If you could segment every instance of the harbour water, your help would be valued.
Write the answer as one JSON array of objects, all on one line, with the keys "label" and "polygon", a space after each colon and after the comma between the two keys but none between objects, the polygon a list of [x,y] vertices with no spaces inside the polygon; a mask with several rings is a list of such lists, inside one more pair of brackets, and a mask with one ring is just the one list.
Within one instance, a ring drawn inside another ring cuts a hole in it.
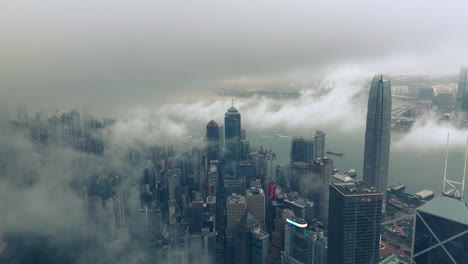
[{"label": "harbour water", "polygon": [[[401,183],[406,184],[405,192],[413,194],[424,189],[429,189],[434,191],[436,195],[440,195],[442,191],[445,157],[445,147],[434,149],[430,151],[411,148],[395,148],[395,144],[405,135],[400,133],[392,132],[391,138],[392,142],[391,148],[389,174],[388,184]],[[345,154],[341,157],[333,155],[328,156],[334,160],[334,165],[340,172],[344,172],[352,168],[355,169],[358,175],[357,179],[362,179],[362,173],[364,145],[364,128],[352,131],[345,132],[333,129],[316,128],[322,130],[326,133],[326,150]],[[281,131],[263,130],[251,130],[247,127],[248,138],[251,142],[251,146],[262,146],[273,150],[277,155],[277,159],[273,165],[277,164],[284,165],[289,163],[291,140],[291,136],[298,136],[309,137],[315,133],[315,131],[287,131],[286,129]],[[463,148],[450,148],[449,155],[449,161],[447,173],[451,179],[461,181],[464,163],[464,157]],[[274,134],[286,135],[290,137],[278,137]]]}]

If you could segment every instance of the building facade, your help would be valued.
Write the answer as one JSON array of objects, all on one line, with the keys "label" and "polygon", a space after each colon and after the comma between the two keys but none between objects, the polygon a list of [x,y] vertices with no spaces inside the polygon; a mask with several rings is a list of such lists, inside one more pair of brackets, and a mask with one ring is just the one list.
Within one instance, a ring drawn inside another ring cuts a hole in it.
[{"label": "building facade", "polygon": [[328,237],[328,264],[377,264],[379,260],[379,244],[382,214],[382,193],[364,182],[357,181],[346,183],[334,183],[330,184],[330,203],[329,214]]},{"label": "building facade", "polygon": [[468,209],[464,201],[454,198],[441,196],[436,198],[416,209],[414,227],[412,254],[412,263],[417,264],[454,263],[465,263],[468,259]]},{"label": "building facade", "polygon": [[265,230],[265,196],[263,191],[260,187],[256,186],[257,187],[252,187],[246,191],[246,198],[247,208],[258,221],[259,221],[261,229]]},{"label": "building facade", "polygon": [[228,110],[225,114],[225,148],[226,152],[225,155],[226,165],[229,173],[237,173],[237,167],[241,157],[241,116],[237,109],[232,106]]},{"label": "building facade", "polygon": [[462,68],[460,71],[458,87],[456,99],[456,110],[458,117],[460,121],[466,121],[466,116],[468,112],[468,68]]},{"label": "building facade", "polygon": [[391,85],[390,80],[382,75],[376,75],[372,80],[369,96],[366,126],[365,139],[364,164],[363,169],[363,180],[383,193],[383,209],[385,212],[386,200],[386,193],[389,163],[390,141],[391,110],[392,108]]}]

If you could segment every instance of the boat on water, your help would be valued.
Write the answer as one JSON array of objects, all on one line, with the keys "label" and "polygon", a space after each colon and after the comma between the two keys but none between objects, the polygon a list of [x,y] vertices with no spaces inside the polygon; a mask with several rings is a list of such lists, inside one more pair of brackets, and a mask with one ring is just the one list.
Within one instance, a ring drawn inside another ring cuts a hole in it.
[{"label": "boat on water", "polygon": [[338,156],[342,157],[344,154],[343,153],[339,153],[330,151],[326,151],[327,154]]}]

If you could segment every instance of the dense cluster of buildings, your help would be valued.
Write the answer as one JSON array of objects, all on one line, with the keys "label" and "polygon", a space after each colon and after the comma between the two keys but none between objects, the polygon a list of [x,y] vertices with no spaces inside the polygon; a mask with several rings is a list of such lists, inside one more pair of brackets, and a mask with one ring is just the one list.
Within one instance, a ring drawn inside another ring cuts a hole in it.
[{"label": "dense cluster of buildings", "polygon": [[[326,156],[325,133],[317,130],[313,137],[294,137],[291,144],[290,163],[284,167],[278,166],[274,176],[268,168],[275,155],[271,150],[251,148],[241,124],[241,113],[232,105],[225,114],[223,126],[212,120],[208,122],[203,145],[190,146],[188,151],[177,153],[172,146],[150,146],[128,151],[125,162],[137,168],[140,173],[136,194],[129,186],[126,170],[104,170],[89,178],[80,188],[83,204],[91,222],[104,230],[109,241],[126,237],[144,249],[145,255],[141,263],[172,263],[293,264],[323,264],[380,263],[379,250],[381,246],[381,227],[387,204],[387,184],[389,161],[392,99],[390,80],[383,75],[373,77],[369,95],[365,139],[363,181],[354,180],[355,175],[334,175],[333,159]],[[467,208],[461,197],[437,197],[416,210],[411,263],[461,263],[467,258],[468,220]],[[87,153],[100,154],[104,151],[103,131],[113,124],[112,120],[99,121],[89,117],[81,117],[76,110],[49,118],[38,116],[32,121],[23,108],[19,108],[15,128],[25,128],[38,142],[64,144]],[[466,68],[461,75],[457,101],[460,115],[465,112]],[[4,244],[0,235],[0,253]],[[404,87],[394,91],[405,92]]]}]

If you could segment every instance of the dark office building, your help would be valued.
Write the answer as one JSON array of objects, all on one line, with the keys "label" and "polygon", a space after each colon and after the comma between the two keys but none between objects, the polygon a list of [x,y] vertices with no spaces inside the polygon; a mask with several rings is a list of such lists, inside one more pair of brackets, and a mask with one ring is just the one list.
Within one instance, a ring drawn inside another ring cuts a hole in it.
[{"label": "dark office building", "polygon": [[207,157],[208,161],[213,160],[219,160],[220,145],[221,141],[220,134],[220,130],[218,124],[213,120],[212,120],[207,124],[206,129],[206,147]]},{"label": "dark office building", "polygon": [[232,106],[228,110],[225,114],[225,134],[226,164],[228,172],[237,172],[237,166],[239,161],[241,157],[241,116],[237,109]]},{"label": "dark office building", "polygon": [[330,201],[329,214],[328,237],[328,264],[377,264],[379,260],[379,242],[382,214],[382,193],[366,183],[359,181],[347,183],[334,183],[330,184]]},{"label": "dark office building", "polygon": [[249,211],[246,211],[239,221],[236,225],[235,230],[235,264],[246,264],[251,263],[252,257],[252,231],[259,229],[260,224]]},{"label": "dark office building", "polygon": [[372,80],[369,96],[365,138],[365,144],[363,176],[363,180],[383,193],[383,210],[385,210],[386,202],[386,193],[389,163],[390,141],[391,107],[392,109],[391,88],[390,80],[380,75],[376,75]]},{"label": "dark office building", "polygon": [[291,144],[290,159],[291,164],[292,164],[296,162],[310,162],[314,157],[314,153],[313,146],[314,144],[312,140],[303,138],[304,137],[294,137]]},{"label": "dark office building", "polygon": [[252,231],[251,244],[251,256],[252,254],[251,263],[254,264],[267,264],[268,262],[269,250],[269,234],[260,229],[255,229],[257,230]]},{"label": "dark office building", "polygon": [[416,215],[414,225],[414,231],[412,257],[413,263],[419,264],[458,263],[465,263],[468,259],[468,209],[464,201],[453,198],[441,196],[443,197],[438,197],[416,209]]}]

